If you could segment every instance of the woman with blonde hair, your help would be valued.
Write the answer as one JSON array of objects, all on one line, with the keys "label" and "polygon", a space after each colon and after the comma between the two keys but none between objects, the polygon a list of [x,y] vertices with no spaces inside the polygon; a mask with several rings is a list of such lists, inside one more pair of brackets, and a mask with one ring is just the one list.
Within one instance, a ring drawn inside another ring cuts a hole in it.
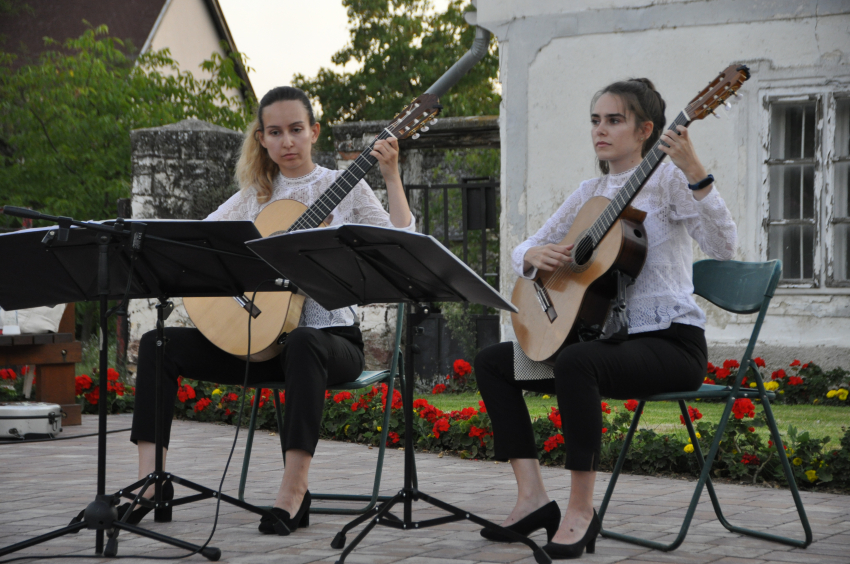
[{"label": "woman with blonde hair", "polygon": [[[327,311],[308,297],[304,303],[299,327],[289,333],[282,353],[277,358],[251,364],[249,382],[284,381],[287,407],[284,420],[285,469],[272,511],[292,531],[309,525],[310,493],[308,489],[308,472],[318,441],[326,387],[356,380],[364,368],[363,342],[355,309],[349,308]],[[256,119],[247,129],[236,173],[241,189],[205,219],[210,220],[254,220],[268,203],[289,198],[309,206],[332,185],[341,173],[314,164],[311,151],[321,132],[306,93],[294,87],[278,87],[268,92],[260,102]],[[167,451],[179,376],[225,384],[243,384],[244,362],[212,345],[196,328],[166,328],[163,368],[163,420],[164,438],[163,461]],[[371,155],[377,159],[387,187],[389,214],[365,181],[360,181],[325,220],[328,224],[361,223],[412,231],[415,224],[407,202],[398,168],[398,141],[394,137],[376,141]],[[141,339],[137,377],[136,402],[131,437],[139,452],[139,478],[146,476],[155,470],[155,332],[149,332]],[[137,523],[150,509],[137,508],[127,521]],[[261,520],[259,531],[274,534],[273,521]],[[157,520],[170,520],[170,507],[157,516]],[[173,486],[166,481],[163,496],[173,496]],[[152,497],[154,489],[149,487],[145,494]]]}]

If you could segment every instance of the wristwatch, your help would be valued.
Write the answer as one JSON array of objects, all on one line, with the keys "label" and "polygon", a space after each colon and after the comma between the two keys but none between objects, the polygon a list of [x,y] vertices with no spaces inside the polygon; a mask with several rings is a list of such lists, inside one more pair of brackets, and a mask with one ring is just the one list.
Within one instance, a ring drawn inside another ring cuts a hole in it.
[{"label": "wristwatch", "polygon": [[708,186],[714,182],[714,176],[708,173],[707,177],[694,184],[688,184],[688,188],[693,191],[699,190],[704,188]]}]

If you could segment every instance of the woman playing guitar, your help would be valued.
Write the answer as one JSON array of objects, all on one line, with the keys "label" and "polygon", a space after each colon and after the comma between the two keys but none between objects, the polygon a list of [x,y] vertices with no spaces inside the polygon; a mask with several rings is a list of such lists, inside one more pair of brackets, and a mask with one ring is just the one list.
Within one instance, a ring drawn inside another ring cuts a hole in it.
[{"label": "woman playing guitar", "polygon": [[[510,342],[486,348],[475,359],[475,369],[481,393],[492,420],[496,460],[510,460],[518,485],[518,502],[503,524],[524,535],[545,527],[549,541],[544,550],[553,558],[577,558],[586,550],[593,553],[601,526],[592,502],[601,443],[600,396],[626,399],[641,395],[698,389],[708,366],[704,330],[705,316],[692,297],[692,238],[709,257],[730,260],[736,252],[736,227],[724,202],[696,154],[687,129],[683,125],[663,133],[665,104],[648,79],[634,79],[608,85],[592,99],[591,137],[603,176],[582,182],[538,232],[517,247],[512,254],[514,270],[523,278],[536,279],[539,271],[550,272],[573,263],[573,244],[561,245],[582,206],[595,196],[614,197],[661,135],[662,149],[673,163],[661,163],[632,204],[647,213],[644,223],[648,248],[643,271],[626,293],[626,313],[630,324],[626,341],[594,340],[569,344],[554,356],[553,378],[535,380],[535,364]],[[566,466],[571,476],[570,498],[563,521],[556,502],[550,501],[542,480],[531,423],[522,394],[523,389],[557,394],[566,448]],[[495,530],[483,529],[481,535],[495,541],[507,541]]]},{"label": "woman playing guitar", "polygon": [[[299,326],[287,334],[284,352],[269,360],[252,363],[248,382],[285,381],[285,432],[286,466],[272,511],[293,531],[309,524],[310,494],[308,490],[308,472],[318,440],[326,387],[356,380],[364,368],[363,341],[353,308],[328,311],[307,297],[303,305]],[[310,153],[321,132],[309,100],[303,91],[292,87],[278,87],[268,92],[260,102],[257,118],[247,129],[236,173],[242,188],[206,220],[255,220],[261,211],[275,201],[289,199],[309,206],[343,173],[315,165]],[[168,344],[164,349],[163,378],[164,451],[168,447],[174,400],[178,393],[178,376],[227,384],[243,384],[245,361],[222,351],[194,328],[169,328],[165,330]],[[329,224],[362,223],[413,231],[415,224],[406,199],[398,168],[398,143],[395,137],[376,141],[370,155],[377,159],[387,187],[390,212],[386,211],[365,181],[359,181],[325,220]],[[140,479],[155,470],[155,332],[145,334],[140,343],[135,410],[130,440],[138,445]],[[128,521],[137,523],[149,510],[139,507]],[[263,533],[274,533],[273,522],[261,521],[259,528]],[[164,498],[174,494],[169,481],[164,486]],[[152,486],[144,493],[150,498],[154,493]]]}]

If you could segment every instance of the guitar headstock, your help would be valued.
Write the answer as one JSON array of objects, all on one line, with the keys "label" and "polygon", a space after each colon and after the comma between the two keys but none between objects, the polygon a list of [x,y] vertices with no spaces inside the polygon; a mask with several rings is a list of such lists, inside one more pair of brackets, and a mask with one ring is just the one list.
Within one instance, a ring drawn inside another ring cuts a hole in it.
[{"label": "guitar headstock", "polygon": [[737,91],[750,76],[749,68],[744,65],[731,65],[723,71],[687,105],[684,111],[687,115],[690,121],[702,119],[711,113],[733,95],[738,96]]},{"label": "guitar headstock", "polygon": [[393,136],[400,140],[413,136],[414,139],[419,136],[417,132],[421,130],[424,132],[429,129],[424,125],[433,119],[439,113],[442,108],[437,97],[433,94],[425,93],[417,98],[407,106],[393,118],[387,128]]}]

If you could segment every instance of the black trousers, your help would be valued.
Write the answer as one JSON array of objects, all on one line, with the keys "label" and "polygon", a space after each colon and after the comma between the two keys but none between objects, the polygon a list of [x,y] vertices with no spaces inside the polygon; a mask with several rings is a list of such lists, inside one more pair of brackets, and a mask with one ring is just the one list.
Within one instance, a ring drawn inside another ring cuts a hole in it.
[{"label": "black trousers", "polygon": [[707,366],[707,353],[704,331],[697,327],[673,323],[669,329],[630,335],[627,341],[617,344],[601,341],[576,343],[566,347],[558,355],[554,368],[555,379],[531,381],[514,381],[513,342],[507,342],[489,347],[480,352],[475,360],[475,371],[478,384],[493,425],[495,458],[502,461],[517,458],[538,458],[530,417],[522,394],[523,390],[557,394],[566,451],[566,469],[591,472],[598,469],[601,444],[602,415],[600,405],[602,396],[615,399],[627,399],[658,393],[697,390],[703,381]]},{"label": "black trousers", "polygon": [[[302,449],[313,455],[318,441],[326,387],[356,380],[363,370],[364,357],[358,329],[346,328],[349,332],[355,330],[359,338],[352,340],[334,333],[334,329],[319,329],[299,327],[288,334],[286,347],[281,355],[268,361],[251,363],[248,380],[249,384],[272,381],[285,383],[286,408],[284,418],[284,449]],[[166,328],[162,380],[162,417],[164,446],[168,448],[175,401],[178,389],[177,380],[179,376],[223,384],[244,384],[245,362],[221,350],[204,337],[196,328]],[[135,443],[139,441],[155,442],[155,411],[156,335],[153,330],[143,335],[140,344],[136,384],[136,401],[130,440]]]}]

